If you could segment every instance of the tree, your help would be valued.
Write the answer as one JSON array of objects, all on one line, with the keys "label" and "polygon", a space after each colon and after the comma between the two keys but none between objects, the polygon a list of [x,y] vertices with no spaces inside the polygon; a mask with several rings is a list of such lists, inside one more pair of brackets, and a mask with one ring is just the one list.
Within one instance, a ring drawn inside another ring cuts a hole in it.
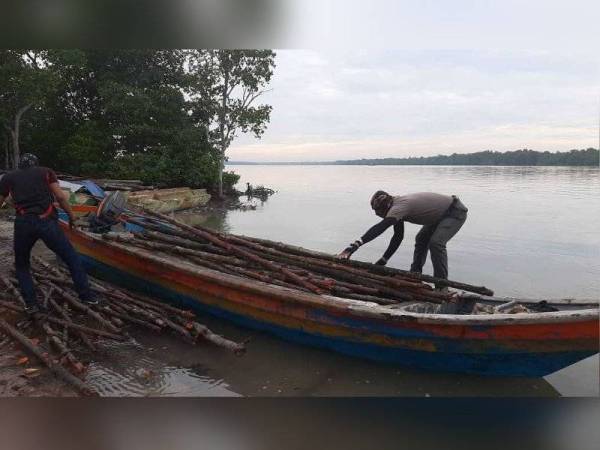
[{"label": "tree", "polygon": [[[185,52],[178,50],[52,50],[49,57],[61,82],[53,120],[56,126],[50,129],[68,130],[64,136],[56,136],[61,143],[56,142],[58,161],[65,170],[82,175],[99,176],[110,173],[115,169],[138,178],[151,173],[153,180],[161,176],[153,169],[147,171],[144,165],[173,156],[174,148],[181,148],[182,136],[188,136],[191,129],[198,130],[188,113],[184,91],[189,78],[184,69]],[[182,178],[163,171],[164,177],[161,181],[171,185]],[[207,151],[205,143],[198,142],[203,151]],[[140,174],[136,176],[133,170],[135,166]]]},{"label": "tree", "polygon": [[492,165],[525,166],[598,166],[600,162],[600,153],[598,149],[589,148],[584,150],[572,150],[568,152],[561,152],[551,153],[547,151],[541,152],[526,149],[506,152],[488,151],[464,154],[441,155],[426,157],[393,158],[352,160],[346,161],[337,161],[333,164],[370,165]]},{"label": "tree", "polygon": [[220,195],[223,191],[223,184],[232,185],[236,179],[234,174],[223,174],[225,153],[237,132],[249,132],[260,138],[268,123],[271,107],[267,105],[256,105],[257,99],[265,90],[272,75],[275,54],[271,51],[161,50],[50,49],[39,51],[0,50],[0,132],[0,150],[7,148],[4,159],[16,162],[21,147],[35,152],[43,163],[61,171],[92,177],[117,176],[140,178],[164,186],[218,187]]},{"label": "tree", "polygon": [[0,55],[0,121],[5,132],[9,137],[11,151],[6,150],[5,160],[8,166],[16,167],[20,158],[21,151],[20,146],[20,135],[22,120],[25,114],[31,109],[38,109],[43,108],[45,101],[52,92],[55,85],[53,75],[46,59],[47,51],[19,50],[1,50]]},{"label": "tree", "polygon": [[217,195],[223,197],[223,174],[227,150],[239,131],[253,134],[257,139],[262,136],[270,119],[271,106],[265,104],[255,105],[256,100],[264,93],[271,79],[275,65],[275,53],[270,50],[195,50],[189,53],[188,66],[192,80],[189,92],[193,105],[191,115],[207,127],[209,140],[219,151],[219,173],[217,183]]}]

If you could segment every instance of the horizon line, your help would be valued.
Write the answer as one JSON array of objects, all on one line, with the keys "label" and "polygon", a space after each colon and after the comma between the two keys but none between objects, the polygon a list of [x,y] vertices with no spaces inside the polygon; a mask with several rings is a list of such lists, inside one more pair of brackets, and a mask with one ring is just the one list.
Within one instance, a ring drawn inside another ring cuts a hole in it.
[{"label": "horizon line", "polygon": [[395,159],[401,160],[416,159],[422,159],[442,157],[450,157],[454,155],[464,155],[464,156],[487,152],[498,153],[503,154],[526,150],[541,153],[545,153],[547,152],[551,154],[566,153],[573,151],[599,150],[593,147],[588,147],[582,149],[558,150],[553,152],[551,151],[542,151],[525,148],[521,149],[504,151],[490,150],[484,150],[476,152],[464,153],[441,154],[425,156],[404,156],[406,157],[391,156],[348,159],[329,160],[317,161],[313,160],[297,161],[267,161],[245,160],[226,161],[225,164],[280,164],[309,164],[313,165],[322,164],[333,164],[343,162],[350,162]]}]

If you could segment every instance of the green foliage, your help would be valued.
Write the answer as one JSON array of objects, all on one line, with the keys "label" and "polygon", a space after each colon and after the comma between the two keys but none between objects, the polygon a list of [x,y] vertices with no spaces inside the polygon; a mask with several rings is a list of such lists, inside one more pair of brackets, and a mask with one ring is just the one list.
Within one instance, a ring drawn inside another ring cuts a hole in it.
[{"label": "green foliage", "polygon": [[547,151],[541,152],[526,149],[506,152],[487,151],[464,154],[440,155],[428,157],[390,158],[338,161],[334,164],[355,165],[495,165],[518,166],[596,166],[600,165],[600,154],[598,149],[589,148],[584,150],[571,150],[567,152],[561,152],[551,153]]},{"label": "green foliage", "polygon": [[35,127],[32,116],[42,116],[48,101],[55,93],[57,81],[55,74],[47,63],[47,51],[38,51],[0,50],[0,128],[10,140],[10,146],[5,147],[6,158],[11,166],[16,165],[20,152],[21,129]]},{"label": "green foliage", "polygon": [[41,51],[0,50],[0,120],[6,123],[11,121],[18,109],[28,104],[40,107],[48,96],[52,93],[56,83],[53,73],[43,62],[47,52]]},{"label": "green foliage", "polygon": [[[139,178],[152,183],[165,186],[215,187],[220,192],[224,153],[238,131],[251,133],[258,137],[264,133],[271,109],[270,105],[255,105],[254,101],[263,92],[273,73],[275,54],[269,50],[161,50],[145,49],[103,50],[52,49],[48,50],[0,50],[0,124],[11,126],[17,111],[25,105],[32,105],[22,120],[22,150],[38,154],[42,163],[64,172],[93,177]],[[225,189],[231,191],[238,178],[234,173],[226,173],[224,177]],[[14,141],[14,136],[7,127],[7,136]]]},{"label": "green foliage", "polygon": [[232,171],[224,171],[222,175],[223,191],[226,194],[230,194],[235,192],[234,188],[241,176]]},{"label": "green foliage", "polygon": [[218,155],[208,143],[205,134],[197,130],[192,129],[178,133],[170,144],[165,146],[159,151],[123,155],[116,158],[112,165],[112,173],[118,178],[131,178],[140,179],[145,182],[163,187],[177,187],[186,186],[194,188],[212,188],[216,183],[218,178],[219,162]]},{"label": "green foliage", "polygon": [[[258,139],[262,136],[270,119],[271,106],[265,104],[255,105],[256,100],[264,93],[271,79],[275,65],[275,53],[270,50],[194,50],[189,52],[190,81],[188,94],[192,100],[192,117],[208,128],[210,141],[221,152],[221,169],[223,170],[226,158],[225,153],[238,132],[251,133]],[[223,180],[221,179],[217,191],[219,195],[223,193]]]},{"label": "green foliage", "polygon": [[109,172],[111,168],[111,159],[106,156],[112,154],[111,147],[112,143],[105,130],[97,121],[87,121],[77,128],[67,139],[64,146],[57,150],[57,157],[65,163],[61,164],[64,171],[84,176],[92,176]]}]

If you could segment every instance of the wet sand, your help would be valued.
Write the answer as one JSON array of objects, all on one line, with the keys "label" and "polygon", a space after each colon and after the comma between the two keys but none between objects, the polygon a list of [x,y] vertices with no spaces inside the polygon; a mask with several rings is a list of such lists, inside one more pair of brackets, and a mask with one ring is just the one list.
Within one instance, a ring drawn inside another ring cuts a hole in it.
[{"label": "wet sand", "polygon": [[[73,390],[55,377],[38,361],[31,356],[26,364],[18,364],[19,360],[27,355],[20,348],[2,334],[0,332],[0,397],[7,397],[24,396],[28,397],[49,396],[77,396]],[[12,244],[12,222],[7,221],[7,211],[0,211],[0,264],[3,268],[12,267],[13,263]],[[47,254],[48,250],[38,244],[35,249],[35,254],[42,255]],[[19,322],[14,322],[14,315],[6,314],[6,319],[14,325],[18,326]],[[40,370],[30,375],[25,374],[26,368]]]}]

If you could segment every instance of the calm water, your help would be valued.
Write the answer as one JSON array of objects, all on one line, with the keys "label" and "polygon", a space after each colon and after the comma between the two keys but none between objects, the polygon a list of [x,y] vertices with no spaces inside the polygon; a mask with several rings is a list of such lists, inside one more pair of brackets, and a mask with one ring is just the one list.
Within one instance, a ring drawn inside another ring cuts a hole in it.
[{"label": "calm water", "polygon": [[[502,167],[231,166],[241,175],[240,190],[249,182],[254,185],[263,184],[279,192],[254,210],[181,217],[190,222],[198,222],[227,231],[278,240],[336,254],[378,220],[369,209],[369,198],[376,189],[384,189],[391,193],[431,191],[458,195],[469,208],[469,217],[459,234],[448,244],[451,278],[490,287],[499,295],[531,297],[562,297],[597,298],[600,291],[600,235],[597,231],[600,214],[599,202],[600,174],[599,169]],[[543,379],[508,379],[422,372],[389,367],[285,342],[261,333],[249,331],[205,316],[201,320],[217,331],[236,339],[252,338],[247,355],[241,359],[209,347],[187,347],[174,340],[141,335],[137,339],[153,349],[147,356],[128,365],[118,362],[135,354],[135,348],[108,349],[109,358],[89,374],[106,395],[370,395],[387,396],[394,395],[441,396],[490,395],[509,396],[598,395],[598,355],[592,357]],[[404,243],[388,265],[407,269],[411,261],[414,237],[419,227],[407,224]],[[391,231],[355,253],[358,260],[375,261],[386,248]],[[423,269],[430,274],[430,263]]]},{"label": "calm water", "polygon": [[[600,173],[599,169],[513,167],[355,166],[231,166],[242,176],[241,183],[263,184],[279,191],[255,211],[234,211],[227,215],[224,225],[229,231],[284,241],[328,252],[339,252],[349,243],[361,236],[378,219],[369,208],[370,195],[380,188],[394,194],[409,192],[430,191],[458,195],[469,210],[469,216],[464,226],[448,245],[450,278],[489,286],[499,295],[531,297],[597,297],[600,292]],[[415,235],[420,228],[407,223],[404,243],[388,264],[407,270],[411,262]],[[387,234],[361,248],[354,256],[358,259],[374,262],[382,255],[392,234],[390,229]],[[423,271],[431,273],[432,269],[429,261]]]}]

